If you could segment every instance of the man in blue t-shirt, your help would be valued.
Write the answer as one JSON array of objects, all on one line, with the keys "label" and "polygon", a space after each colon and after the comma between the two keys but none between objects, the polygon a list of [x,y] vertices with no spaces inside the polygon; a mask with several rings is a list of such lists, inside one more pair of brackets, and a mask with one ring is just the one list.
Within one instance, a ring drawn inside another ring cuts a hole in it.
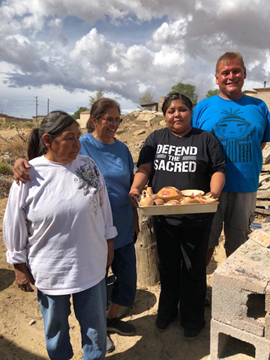
[{"label": "man in blue t-shirt", "polygon": [[225,245],[226,255],[228,256],[247,240],[247,236],[250,232],[250,225],[254,218],[259,177],[262,167],[262,151],[266,142],[270,142],[270,116],[268,108],[262,100],[245,95],[242,90],[246,74],[243,58],[240,53],[227,52],[218,59],[216,66],[216,82],[220,90],[220,94],[203,100],[196,105],[193,113],[192,126],[212,132],[219,140],[222,146],[226,162],[226,182],[219,200],[219,206],[213,222],[206,263],[208,265],[221,233],[224,222]]}]

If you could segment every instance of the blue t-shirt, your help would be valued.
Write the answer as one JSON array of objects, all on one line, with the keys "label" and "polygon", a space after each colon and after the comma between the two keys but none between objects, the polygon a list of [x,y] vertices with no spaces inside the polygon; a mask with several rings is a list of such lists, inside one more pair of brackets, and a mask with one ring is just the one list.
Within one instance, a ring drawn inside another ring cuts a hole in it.
[{"label": "blue t-shirt", "polygon": [[223,191],[234,192],[254,192],[258,190],[259,177],[262,167],[262,158],[261,143],[270,141],[270,116],[269,111],[266,105],[262,100],[245,95],[237,100],[226,100],[217,95],[203,100],[196,105],[193,112],[192,126],[211,132],[217,137],[222,146],[226,163],[226,182]]},{"label": "blue t-shirt", "polygon": [[105,180],[106,185],[108,192],[112,210],[113,218],[113,225],[117,228],[118,234],[114,242],[114,248],[117,249],[126,245],[133,241],[133,232],[134,218],[132,206],[128,196],[133,179],[134,174],[133,172],[134,166],[132,157],[128,148],[125,144],[117,140],[112,144],[105,144],[95,139],[92,134],[87,133],[80,138],[81,146],[80,154],[90,156],[96,163]]}]

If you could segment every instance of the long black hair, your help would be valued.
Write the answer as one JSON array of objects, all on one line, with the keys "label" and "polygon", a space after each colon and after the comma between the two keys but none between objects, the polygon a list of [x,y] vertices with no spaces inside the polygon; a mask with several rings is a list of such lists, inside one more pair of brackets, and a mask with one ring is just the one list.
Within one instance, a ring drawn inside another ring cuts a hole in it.
[{"label": "long black hair", "polygon": [[67,127],[75,123],[79,126],[75,119],[65,112],[61,111],[52,111],[43,119],[41,123],[39,128],[33,129],[29,136],[27,153],[28,155],[28,159],[30,160],[36,157],[46,154],[48,150],[43,141],[42,136],[47,132],[51,137],[53,139],[62,133],[65,129]]},{"label": "long black hair", "polygon": [[166,112],[170,105],[172,101],[177,100],[179,100],[191,110],[193,109],[193,105],[190,99],[186,96],[182,94],[178,93],[172,93],[165,97],[165,99],[162,106],[162,111],[164,116],[165,116]]}]

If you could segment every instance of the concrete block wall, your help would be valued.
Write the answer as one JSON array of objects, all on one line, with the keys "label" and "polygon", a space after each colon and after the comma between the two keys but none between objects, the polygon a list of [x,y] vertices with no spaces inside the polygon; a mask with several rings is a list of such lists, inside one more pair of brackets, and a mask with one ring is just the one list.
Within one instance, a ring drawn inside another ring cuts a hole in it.
[{"label": "concrete block wall", "polygon": [[210,351],[210,355],[209,360],[214,360],[239,359],[239,354],[241,354],[241,359],[243,359],[243,353],[248,359],[265,360],[270,360],[270,343],[267,339],[236,328],[227,324],[211,319],[211,332]]},{"label": "concrete block wall", "polygon": [[262,345],[266,353],[263,358],[258,355],[253,355],[256,360],[270,359],[270,250],[260,245],[253,240],[249,240],[234,253],[216,270],[213,278],[212,299],[212,313],[211,336],[211,360],[221,359],[220,355],[222,351],[222,347],[226,348],[225,343],[234,338],[247,343],[254,348],[254,354],[260,354]]}]

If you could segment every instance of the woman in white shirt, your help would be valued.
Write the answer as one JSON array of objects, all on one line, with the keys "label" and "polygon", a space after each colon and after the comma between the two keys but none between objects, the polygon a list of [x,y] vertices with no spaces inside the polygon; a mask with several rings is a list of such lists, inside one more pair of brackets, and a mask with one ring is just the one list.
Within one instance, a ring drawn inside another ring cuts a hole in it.
[{"label": "woman in white shirt", "polygon": [[95,162],[89,157],[78,154],[80,150],[80,131],[77,123],[70,115],[57,110],[45,117],[38,129],[34,129],[29,137],[28,152],[31,166],[30,173],[31,181],[19,186],[14,183],[11,189],[4,219],[4,240],[7,247],[7,261],[14,265],[17,286],[24,291],[34,291],[31,284],[35,284],[43,318],[47,351],[50,359],[69,360],[73,355],[69,334],[68,317],[70,313],[70,295],[72,295],[75,315],[80,324],[82,337],[83,359],[104,359],[106,351],[106,287],[104,279],[107,265],[110,265],[113,259],[113,238],[118,234],[113,224],[110,204],[104,180]]}]

